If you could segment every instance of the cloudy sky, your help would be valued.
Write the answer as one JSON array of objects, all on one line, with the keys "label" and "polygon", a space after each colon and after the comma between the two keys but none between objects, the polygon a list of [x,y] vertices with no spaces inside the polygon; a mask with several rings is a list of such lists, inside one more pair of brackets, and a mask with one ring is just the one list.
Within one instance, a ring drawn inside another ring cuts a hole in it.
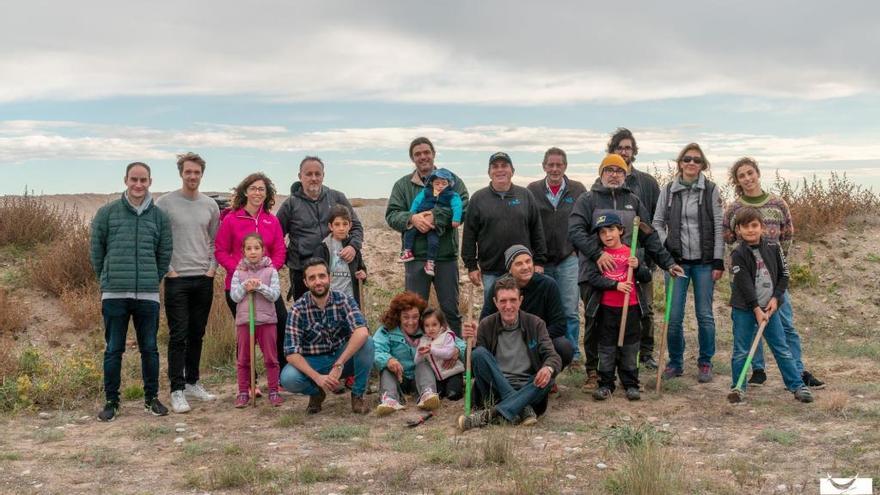
[{"label": "cloudy sky", "polygon": [[411,169],[406,147],[414,136],[428,135],[438,148],[438,162],[463,176],[471,189],[484,186],[487,156],[500,149],[511,153],[520,184],[541,176],[540,159],[546,147],[559,146],[569,152],[570,176],[591,181],[611,130],[622,125],[634,130],[641,150],[636,165],[663,169],[683,145],[694,140],[704,146],[718,180],[735,159],[746,154],[759,159],[768,182],[776,171],[791,179],[843,171],[860,183],[880,189],[880,3],[866,1],[845,3],[788,1],[601,2],[345,2],[74,2],[4,1],[0,27],[0,194],[22,192],[26,187],[38,193],[113,192],[121,189],[124,164],[138,159],[152,165],[156,192],[178,188],[174,154],[192,149],[208,159],[204,189],[227,190],[250,171],[263,170],[286,191],[303,156],[316,153],[327,162],[327,184],[354,197],[385,197],[395,179]]}]

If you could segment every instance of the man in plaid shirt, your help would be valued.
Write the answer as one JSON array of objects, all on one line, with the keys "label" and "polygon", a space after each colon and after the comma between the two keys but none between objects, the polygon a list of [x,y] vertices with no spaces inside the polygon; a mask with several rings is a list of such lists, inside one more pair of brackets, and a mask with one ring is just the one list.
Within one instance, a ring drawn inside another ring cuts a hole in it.
[{"label": "man in plaid shirt", "polygon": [[313,258],[306,262],[303,270],[305,283],[309,291],[297,300],[291,308],[285,333],[284,352],[288,363],[283,369],[280,379],[282,387],[291,393],[301,393],[310,397],[307,413],[314,414],[320,411],[327,392],[337,390],[345,377],[354,376],[351,398],[352,411],[358,414],[367,414],[370,409],[364,397],[374,356],[374,347],[363,317],[353,297],[330,289],[330,274],[325,260]]}]

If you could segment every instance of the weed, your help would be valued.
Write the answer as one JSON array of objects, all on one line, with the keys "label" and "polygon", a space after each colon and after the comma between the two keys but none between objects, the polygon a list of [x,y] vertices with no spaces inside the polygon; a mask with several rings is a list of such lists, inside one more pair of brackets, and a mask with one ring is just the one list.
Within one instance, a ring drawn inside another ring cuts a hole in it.
[{"label": "weed", "polygon": [[339,441],[348,440],[355,437],[366,438],[369,434],[369,427],[364,425],[333,425],[322,428],[317,434],[317,437],[322,440],[330,440]]},{"label": "weed", "polygon": [[806,287],[813,288],[817,286],[819,279],[818,274],[814,272],[811,265],[791,262],[789,265],[791,287],[795,288]]},{"label": "weed", "polygon": [[505,465],[509,465],[514,461],[513,442],[509,436],[502,434],[490,434],[486,440],[482,447],[483,460],[486,464]]},{"label": "weed", "polygon": [[643,446],[650,443],[663,444],[667,444],[671,438],[671,434],[667,432],[657,430],[654,426],[649,423],[644,423],[634,427],[628,424],[621,426],[613,426],[609,429],[602,432],[600,435],[606,442],[609,448],[614,449],[629,449]]},{"label": "weed", "polygon": [[139,425],[132,434],[133,439],[142,440],[153,441],[163,436],[169,435],[174,432],[172,428],[164,425]]},{"label": "weed", "polygon": [[17,332],[25,330],[29,316],[27,306],[18,301],[14,301],[10,296],[6,289],[0,287],[0,333],[6,334],[10,335]]},{"label": "weed", "polygon": [[305,484],[311,484],[336,480],[345,477],[345,470],[337,466],[331,466],[321,467],[314,464],[302,464],[296,471],[296,477],[299,482]]},{"label": "weed", "polygon": [[47,443],[61,441],[64,437],[64,431],[59,429],[51,428],[41,428],[34,431],[33,436],[34,440],[38,443]]},{"label": "weed", "polygon": [[95,447],[86,451],[75,454],[72,458],[81,463],[97,468],[120,464],[124,462],[126,457],[121,455],[117,450],[104,447]]},{"label": "weed", "polygon": [[233,444],[229,444],[223,447],[223,454],[230,457],[239,456],[243,453],[243,449],[239,445]]},{"label": "weed", "polygon": [[870,254],[867,254],[865,259],[869,262],[880,263],[880,255],[872,253],[868,253]]},{"label": "weed", "polygon": [[275,427],[286,428],[291,428],[295,426],[300,426],[305,424],[305,417],[304,413],[297,411],[288,411],[279,416],[275,423]]},{"label": "weed", "polygon": [[793,445],[798,439],[798,433],[770,428],[767,428],[762,430],[758,437],[759,440],[767,442],[774,442],[786,446]]},{"label": "weed", "polygon": [[621,468],[606,478],[605,486],[612,494],[644,495],[690,493],[682,462],[675,453],[654,442],[648,442],[636,446],[628,450],[626,458]]},{"label": "weed", "polygon": [[186,473],[185,482],[187,488],[203,490],[217,490],[250,488],[252,489],[272,483],[282,483],[286,481],[283,473],[279,470],[258,465],[255,459],[251,458],[238,462],[229,463],[223,466],[217,466],[210,470],[204,475],[193,472]]},{"label": "weed", "polygon": [[676,393],[686,391],[691,388],[690,384],[685,380],[681,378],[677,377],[676,378],[672,378],[662,381],[662,388],[664,392]]},{"label": "weed", "polygon": [[121,395],[123,399],[129,401],[136,400],[144,398],[144,390],[142,385],[138,384],[133,384],[131,385],[127,385],[122,391]]},{"label": "weed", "polygon": [[741,490],[757,483],[761,479],[761,468],[754,463],[747,457],[736,457],[729,461],[728,466],[733,476],[735,481]]},{"label": "weed", "polygon": [[22,459],[21,455],[15,452],[3,452],[1,453],[0,454],[0,461],[17,461]]}]

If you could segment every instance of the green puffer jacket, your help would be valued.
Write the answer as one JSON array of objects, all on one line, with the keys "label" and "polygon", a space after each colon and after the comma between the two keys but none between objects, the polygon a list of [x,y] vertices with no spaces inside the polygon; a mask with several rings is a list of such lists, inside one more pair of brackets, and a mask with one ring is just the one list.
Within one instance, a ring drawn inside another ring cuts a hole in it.
[{"label": "green puffer jacket", "polygon": [[127,292],[150,293],[158,293],[160,281],[168,269],[172,253],[172,238],[171,223],[165,212],[155,206],[152,200],[140,214],[130,204],[124,196],[100,208],[91,224],[91,241],[90,256],[93,267],[99,279],[101,291],[105,293],[122,293]]},{"label": "green puffer jacket", "polygon": [[[390,358],[394,358],[401,363],[406,378],[413,379],[415,367],[414,360],[416,349],[410,345],[399,326],[389,330],[382,326],[373,334],[373,341],[375,349],[374,358],[374,367],[380,372],[385,369]],[[455,344],[459,352],[459,360],[464,361],[466,350],[466,342],[456,336]],[[418,334],[410,338],[417,341],[422,334],[420,329]]]},{"label": "green puffer jacket", "polygon": [[[414,199],[424,187],[416,171],[399,179],[394,185],[388,201],[385,216],[387,224],[393,229],[402,233],[406,231],[411,214],[410,208]],[[458,229],[449,227],[451,222],[452,214],[450,207],[436,207],[432,210],[435,225],[444,228],[443,233],[439,236],[440,240],[437,261],[450,261],[458,259]],[[459,177],[453,174],[454,185],[453,190],[461,196],[463,213],[462,224],[466,221],[468,200],[468,191],[464,184]],[[423,235],[418,235],[413,248],[415,259],[419,261],[425,261],[427,252],[427,238]]]}]

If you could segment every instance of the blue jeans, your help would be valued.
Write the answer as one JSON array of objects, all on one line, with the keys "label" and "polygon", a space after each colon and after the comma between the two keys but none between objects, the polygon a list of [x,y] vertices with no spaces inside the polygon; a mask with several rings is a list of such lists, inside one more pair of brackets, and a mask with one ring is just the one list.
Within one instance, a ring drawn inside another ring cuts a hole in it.
[{"label": "blue jeans", "polygon": [[[363,396],[366,391],[368,380],[374,357],[374,342],[370,336],[363,345],[345,364],[343,368],[342,377],[354,376],[355,380],[352,389],[352,396]],[[319,394],[319,388],[307,375],[288,363],[284,367],[280,376],[280,382],[283,388],[292,393],[299,393],[310,396]],[[320,374],[328,374],[339,356],[343,353],[345,346],[341,346],[336,352],[318,355],[303,355],[305,359],[312,368]]]},{"label": "blue jeans", "polygon": [[567,321],[567,329],[566,336],[574,348],[574,359],[580,359],[579,336],[580,325],[578,308],[579,300],[578,277],[578,260],[577,255],[573,254],[556,265],[548,264],[544,266],[544,274],[554,279],[559,287],[563,306]]},{"label": "blue jeans", "polygon": [[[685,348],[685,340],[683,328],[683,322],[689,284],[693,281],[696,316],[698,324],[698,333],[699,351],[698,364],[711,365],[711,360],[715,352],[715,335],[716,331],[713,310],[713,300],[714,282],[712,278],[712,264],[681,264],[687,278],[680,277],[676,279],[671,303],[667,340],[669,358],[668,367],[683,370],[683,359]],[[669,277],[667,273],[666,278],[667,288],[669,283]]]},{"label": "blue jeans", "polygon": [[[773,353],[787,389],[793,392],[804,385],[800,374],[797,370],[792,354],[787,345],[779,313],[775,312],[770,318],[764,330],[763,336]],[[736,386],[736,382],[744,366],[751,346],[757,331],[757,321],[752,311],[732,308],[733,332],[733,350],[731,359],[732,379],[732,386]],[[746,387],[746,381],[743,382],[743,391]]]},{"label": "blue jeans", "polygon": [[103,364],[105,397],[107,401],[119,402],[121,377],[122,357],[125,350],[126,339],[130,319],[134,325],[141,361],[144,396],[147,401],[158,396],[159,356],[157,342],[160,304],[154,301],[123,298],[121,299],[106,299],[102,301],[102,312],[105,329],[105,341],[106,345]]},{"label": "blue jeans", "polygon": [[517,390],[509,383],[499,367],[494,355],[484,347],[475,347],[472,352],[472,363],[475,382],[480,396],[487,401],[490,397],[500,398],[493,408],[508,421],[515,421],[523,409],[529,405],[535,405],[545,399],[553,383],[552,379],[545,388],[540,388],[535,385],[533,379]]},{"label": "blue jeans", "polygon": [[[803,374],[804,368],[802,360],[802,353],[800,337],[795,328],[793,322],[793,313],[790,294],[787,290],[784,294],[777,311],[780,317],[787,344],[794,360],[799,374]],[[765,369],[765,365],[763,351],[763,339],[757,348],[752,363],[752,369]]]},{"label": "blue jeans", "polygon": [[483,288],[484,306],[486,305],[485,303],[491,296],[496,280],[505,274],[503,273],[490,273],[481,271],[481,281]]}]

